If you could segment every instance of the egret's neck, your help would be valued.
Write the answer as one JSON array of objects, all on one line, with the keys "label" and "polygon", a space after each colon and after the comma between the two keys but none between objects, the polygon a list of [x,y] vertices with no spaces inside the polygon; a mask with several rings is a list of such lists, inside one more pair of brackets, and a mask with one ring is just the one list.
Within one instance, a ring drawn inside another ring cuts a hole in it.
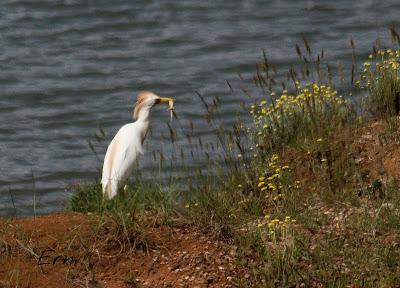
[{"label": "egret's neck", "polygon": [[150,107],[144,107],[139,111],[138,116],[136,122],[140,125],[141,129],[142,143],[144,141],[148,131],[150,123]]},{"label": "egret's neck", "polygon": [[141,109],[140,110],[137,117],[137,122],[149,122],[150,120],[150,113],[151,107],[146,107],[146,106]]}]

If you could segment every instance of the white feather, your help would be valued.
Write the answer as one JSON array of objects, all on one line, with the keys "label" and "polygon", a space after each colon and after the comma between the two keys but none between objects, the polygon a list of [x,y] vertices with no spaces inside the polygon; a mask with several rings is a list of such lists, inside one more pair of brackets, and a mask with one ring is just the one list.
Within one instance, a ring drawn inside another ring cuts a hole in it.
[{"label": "white feather", "polygon": [[150,111],[153,106],[158,103],[167,103],[175,100],[171,98],[161,98],[153,93],[144,91],[139,93],[137,102],[133,114],[136,122],[124,125],[117,133],[109,145],[105,156],[101,183],[102,183],[103,196],[104,196],[111,200],[118,192],[119,188],[125,185],[133,171],[139,155],[143,153],[143,148],[142,146],[147,134],[150,118]]},{"label": "white feather", "polygon": [[113,140],[111,142],[106,153],[103,167],[102,182],[103,192],[107,197],[109,199],[113,198],[117,193],[119,188],[126,183],[129,177],[132,173],[139,155],[143,153],[142,142],[142,132],[145,127],[140,127],[144,124],[140,122],[135,122],[133,123],[124,125],[117,133]]}]

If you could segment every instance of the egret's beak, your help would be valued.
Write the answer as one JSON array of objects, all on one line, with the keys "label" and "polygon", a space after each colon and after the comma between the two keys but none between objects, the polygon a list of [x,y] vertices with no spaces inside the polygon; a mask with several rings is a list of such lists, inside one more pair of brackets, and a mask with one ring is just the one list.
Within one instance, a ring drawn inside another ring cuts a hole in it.
[{"label": "egret's beak", "polygon": [[175,102],[176,100],[172,98],[164,98],[160,97],[159,99],[159,103],[166,103]]},{"label": "egret's beak", "polygon": [[[175,110],[174,105],[175,99],[171,98],[164,98],[160,97],[159,99],[159,103],[169,103],[169,106],[168,111],[170,111],[171,120],[172,122],[173,116],[175,114],[174,111]],[[175,116],[176,118],[176,115]]]}]

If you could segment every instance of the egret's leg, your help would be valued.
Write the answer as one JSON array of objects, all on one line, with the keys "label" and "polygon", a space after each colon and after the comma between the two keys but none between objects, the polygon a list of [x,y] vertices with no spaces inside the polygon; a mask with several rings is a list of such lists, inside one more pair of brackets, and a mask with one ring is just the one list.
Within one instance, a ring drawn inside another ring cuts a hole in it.
[{"label": "egret's leg", "polygon": [[123,189],[121,189],[121,192],[124,196],[125,198],[128,194],[128,191],[129,187],[127,182],[123,187]]}]

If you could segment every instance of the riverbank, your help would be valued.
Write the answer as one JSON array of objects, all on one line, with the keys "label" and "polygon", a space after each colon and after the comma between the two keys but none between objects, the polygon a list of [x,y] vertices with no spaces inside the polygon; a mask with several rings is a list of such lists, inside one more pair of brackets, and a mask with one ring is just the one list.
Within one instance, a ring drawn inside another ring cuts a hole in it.
[{"label": "riverbank", "polygon": [[[256,199],[246,197],[234,208],[223,202],[215,203],[205,222],[205,203],[191,203],[186,205],[184,210],[167,213],[158,209],[146,209],[136,214],[135,220],[138,225],[133,228],[111,214],[90,212],[81,213],[69,212],[46,215],[35,218],[0,220],[0,238],[1,250],[0,271],[1,287],[51,287],[57,283],[57,287],[268,287],[272,282],[282,288],[295,284],[299,287],[383,287],[394,287],[400,282],[400,195],[398,187],[400,156],[399,118],[369,122],[358,127],[347,128],[337,133],[322,151],[328,151],[331,158],[326,160],[322,154],[288,148],[275,161],[277,167],[290,167],[293,182],[298,184],[295,192],[285,194],[262,208],[265,215],[256,217],[256,213],[247,211],[257,207]],[[344,182],[342,189],[330,189],[330,185],[338,186]],[[232,215],[218,215],[224,209]],[[344,175],[342,179],[336,179],[336,175]]]},{"label": "riverbank", "polygon": [[211,239],[191,227],[168,227],[156,224],[146,231],[145,242],[136,244],[135,248],[127,247],[111,234],[97,234],[96,228],[100,221],[99,216],[70,212],[40,216],[36,218],[9,220],[0,220],[1,234],[0,287],[169,287],[232,287],[232,281],[238,273],[234,259],[236,252],[235,247]]},{"label": "riverbank", "polygon": [[[230,128],[214,125],[220,100],[216,95],[211,103],[199,94],[206,112],[205,116],[215,136],[209,143],[194,137],[194,127],[186,137],[192,150],[190,156],[181,152],[181,159],[172,157],[170,167],[160,162],[160,170],[173,169],[178,161],[188,163],[200,156],[206,162],[187,178],[186,190],[179,185],[174,177],[148,182],[138,177],[112,200],[104,201],[100,183],[75,184],[67,208],[69,212],[35,218],[2,220],[0,228],[1,259],[0,278],[4,287],[34,287],[58,284],[70,287],[396,287],[400,282],[400,174],[398,170],[400,163],[400,50],[374,48],[360,73],[351,75],[349,83],[358,96],[347,90],[339,91],[333,84],[332,70],[322,62],[324,50],[314,56],[305,38],[303,48],[297,46],[296,51],[302,62],[296,70],[290,69],[284,82],[277,81],[280,77],[266,58],[258,64],[254,84],[260,89],[255,101],[244,107],[246,121],[239,120]],[[400,36],[392,29],[393,40],[400,43]],[[170,129],[171,142],[175,141],[174,130]]]}]

